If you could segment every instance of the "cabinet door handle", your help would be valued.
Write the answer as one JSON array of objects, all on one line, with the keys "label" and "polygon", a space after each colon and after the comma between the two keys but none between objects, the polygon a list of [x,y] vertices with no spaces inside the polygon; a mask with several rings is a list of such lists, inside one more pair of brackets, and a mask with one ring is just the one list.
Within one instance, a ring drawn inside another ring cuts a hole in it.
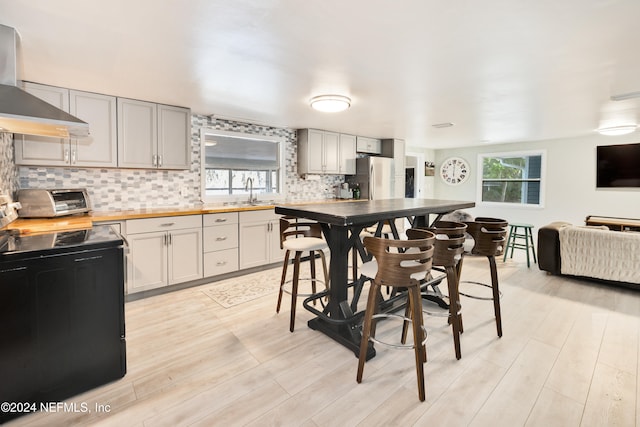
[{"label": "cabinet door handle", "polygon": [[76,154],[77,154],[75,149],[73,150],[71,150],[71,164],[76,164]]},{"label": "cabinet door handle", "polygon": [[227,264],[227,261],[218,261],[216,264],[216,266],[223,266]]},{"label": "cabinet door handle", "polygon": [[156,155],[152,155],[152,166],[156,167],[157,165],[157,157]]},{"label": "cabinet door handle", "polygon": [[65,163],[69,163],[70,154],[70,150],[69,149],[65,149],[63,155],[63,159]]},{"label": "cabinet door handle", "polygon": [[162,167],[162,156],[160,155],[156,156],[158,157],[157,165],[158,167]]},{"label": "cabinet door handle", "polygon": [[163,245],[166,246],[168,245],[167,238],[167,234],[164,234],[163,237]]},{"label": "cabinet door handle", "polygon": [[223,241],[227,240],[227,236],[223,236],[222,237],[218,237],[217,236],[216,241]]},{"label": "cabinet door handle", "polygon": [[169,227],[175,225],[175,222],[170,222],[168,223],[163,223],[159,225],[162,227]]},{"label": "cabinet door handle", "polygon": [[227,218],[219,218],[214,221],[218,223],[226,222],[227,220]]},{"label": "cabinet door handle", "polygon": [[172,234],[169,233],[168,236],[168,244],[171,245],[172,243]]}]

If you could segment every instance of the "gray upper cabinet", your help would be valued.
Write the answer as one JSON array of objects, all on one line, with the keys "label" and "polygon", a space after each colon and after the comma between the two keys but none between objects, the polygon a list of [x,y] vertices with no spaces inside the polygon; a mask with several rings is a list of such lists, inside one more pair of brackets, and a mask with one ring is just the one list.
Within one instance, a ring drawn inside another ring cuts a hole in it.
[{"label": "gray upper cabinet", "polygon": [[382,156],[389,157],[394,159],[395,169],[395,175],[404,175],[405,171],[405,157],[406,145],[404,140],[398,139],[382,139]]},{"label": "gray upper cabinet", "polygon": [[372,154],[381,154],[382,149],[381,140],[379,139],[361,136],[357,136],[357,152],[367,153]]},{"label": "gray upper cabinet", "polygon": [[158,167],[169,169],[189,169],[191,164],[191,143],[190,139],[191,123],[191,117],[190,110],[186,108],[163,105],[158,104],[158,153],[160,157],[160,163]]},{"label": "gray upper cabinet", "polygon": [[117,98],[118,122],[118,163],[120,167],[143,168],[157,168],[157,104],[143,101],[121,98]]},{"label": "gray upper cabinet", "polygon": [[164,105],[32,83],[24,83],[25,90],[55,106],[89,123],[90,131],[89,137],[80,139],[65,139],[20,135],[15,136],[15,157],[17,165],[92,167],[107,167],[173,169],[189,169],[191,165],[190,110],[186,108]]},{"label": "gray upper cabinet", "polygon": [[394,190],[395,198],[402,198],[405,194],[405,157],[406,145],[404,140],[398,139],[382,139],[382,156],[394,158],[395,181]]},{"label": "gray upper cabinet", "polygon": [[117,143],[116,98],[112,96],[70,90],[70,113],[90,124],[90,133],[89,138],[71,139],[71,165],[89,167],[117,167]]},{"label": "gray upper cabinet", "polygon": [[339,139],[339,147],[340,155],[339,172],[340,174],[351,175],[356,174],[356,135],[340,134]]},{"label": "gray upper cabinet", "polygon": [[302,129],[298,131],[298,173],[302,175],[305,174],[355,174],[355,160],[356,156],[355,147],[356,143],[355,136],[313,129]]},{"label": "gray upper cabinet", "polygon": [[33,136],[29,135],[15,135],[16,164],[23,165],[95,167],[117,167],[116,104],[115,97],[26,82],[23,87],[26,91],[51,104],[89,123],[90,129],[90,137],[79,139],[65,139]]},{"label": "gray upper cabinet", "polygon": [[[70,165],[70,147],[69,140],[58,138],[43,137],[28,135],[15,135],[14,139],[15,143],[15,163],[19,165],[39,165],[62,166]],[[33,95],[69,113],[69,89],[24,82],[24,90]]]},{"label": "gray upper cabinet", "polygon": [[298,131],[298,174],[339,174],[339,154],[338,150],[339,142],[339,134],[335,133],[312,129],[302,129]]},{"label": "gray upper cabinet", "polygon": [[190,109],[163,105],[142,101],[123,98],[118,98],[118,163],[120,167],[171,169],[189,169],[191,160],[190,125]]}]

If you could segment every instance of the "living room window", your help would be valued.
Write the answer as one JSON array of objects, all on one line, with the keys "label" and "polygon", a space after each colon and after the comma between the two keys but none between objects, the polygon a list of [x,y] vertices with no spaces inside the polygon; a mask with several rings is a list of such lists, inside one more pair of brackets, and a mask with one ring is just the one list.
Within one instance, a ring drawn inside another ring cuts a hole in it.
[{"label": "living room window", "polygon": [[479,198],[483,204],[505,204],[538,207],[543,207],[543,195],[544,159],[545,155],[544,151],[531,151],[527,152],[493,153],[479,155],[479,170],[482,174],[479,180]]}]

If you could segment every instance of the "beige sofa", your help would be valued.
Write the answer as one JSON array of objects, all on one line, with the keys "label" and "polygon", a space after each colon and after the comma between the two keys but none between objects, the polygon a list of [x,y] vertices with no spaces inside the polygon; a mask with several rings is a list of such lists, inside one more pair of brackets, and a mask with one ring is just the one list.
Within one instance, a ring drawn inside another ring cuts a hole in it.
[{"label": "beige sofa", "polygon": [[640,232],[631,232],[611,231],[605,226],[578,226],[565,222],[555,222],[538,229],[538,242],[539,268],[550,273],[591,278],[627,284],[640,285]]}]

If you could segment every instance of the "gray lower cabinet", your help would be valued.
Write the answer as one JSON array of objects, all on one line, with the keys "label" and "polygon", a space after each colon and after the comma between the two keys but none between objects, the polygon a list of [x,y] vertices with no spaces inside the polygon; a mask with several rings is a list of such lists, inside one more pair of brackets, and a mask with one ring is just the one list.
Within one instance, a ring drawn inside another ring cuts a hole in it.
[{"label": "gray lower cabinet", "polygon": [[197,215],[168,217],[126,220],[127,239],[129,250],[127,257],[127,293],[133,293],[203,278],[203,260],[202,215]]},{"label": "gray lower cabinet", "polygon": [[279,220],[280,216],[276,214],[273,210],[262,210],[258,211],[244,211],[239,213],[239,247],[240,253],[239,255],[240,269],[255,267],[278,262],[283,260],[284,254],[280,247]]},{"label": "gray lower cabinet", "polygon": [[249,268],[262,266],[282,261],[284,254],[280,247],[279,217],[273,209],[265,210],[232,212],[125,220],[121,228],[128,244],[127,265],[127,293],[130,294],[208,277],[216,276]]},{"label": "gray lower cabinet", "polygon": [[80,91],[28,82],[24,84],[24,89],[35,96],[87,122],[90,128],[90,135],[86,138],[69,140],[25,135],[15,135],[15,154],[16,164],[23,165],[92,167],[117,167],[117,159],[116,97]]},{"label": "gray lower cabinet", "polygon": [[238,249],[239,244],[238,233],[238,212],[228,212],[230,213],[208,214],[203,215],[203,251],[204,277],[208,277],[233,272],[239,270]]}]

